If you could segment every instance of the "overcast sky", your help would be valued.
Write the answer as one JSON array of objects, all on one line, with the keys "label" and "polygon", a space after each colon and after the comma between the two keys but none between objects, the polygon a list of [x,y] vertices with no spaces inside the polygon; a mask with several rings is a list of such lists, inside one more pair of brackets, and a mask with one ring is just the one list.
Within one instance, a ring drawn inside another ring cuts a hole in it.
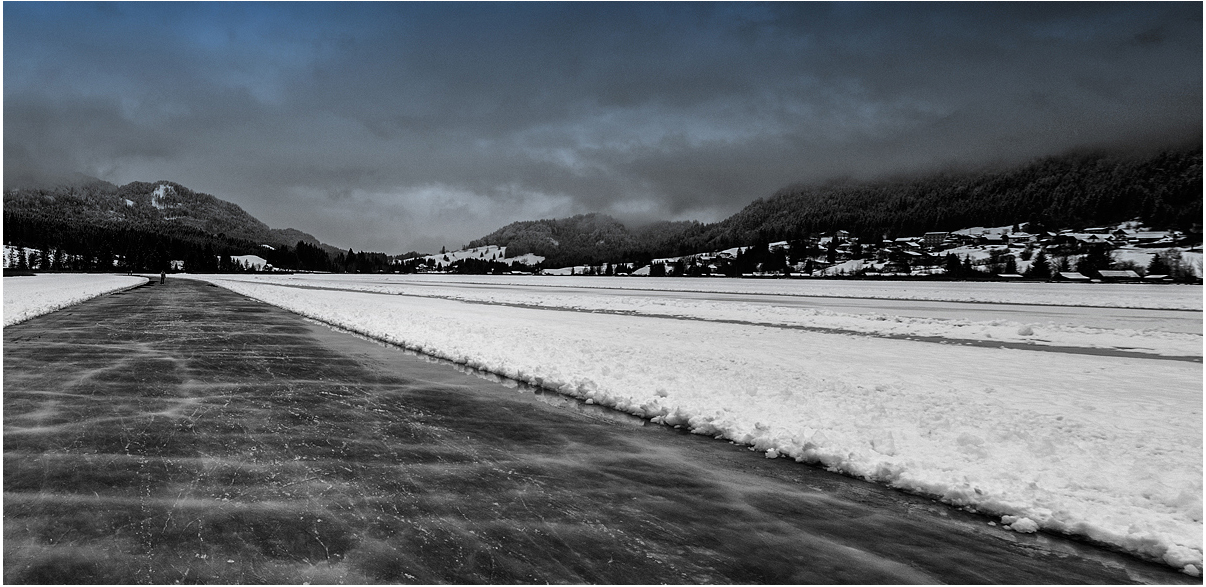
[{"label": "overcast sky", "polygon": [[339,247],[392,253],[457,247],[513,221],[602,211],[626,221],[669,219],[719,220],[789,184],[1019,162],[1084,146],[1153,145],[1202,136],[1202,3],[790,3],[786,4],[502,3],[9,3],[4,4],[4,170],[6,179],[78,171],[113,182],[170,180],[233,202],[275,228],[295,227]]}]

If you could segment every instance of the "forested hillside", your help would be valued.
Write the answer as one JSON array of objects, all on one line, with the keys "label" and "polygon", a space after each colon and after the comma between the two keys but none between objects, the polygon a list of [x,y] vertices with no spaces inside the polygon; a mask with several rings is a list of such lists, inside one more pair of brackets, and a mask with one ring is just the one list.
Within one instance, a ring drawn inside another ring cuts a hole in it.
[{"label": "forested hillside", "polygon": [[7,244],[44,251],[54,251],[63,258],[64,270],[108,270],[115,266],[133,270],[160,270],[171,260],[184,261],[192,271],[218,271],[223,257],[255,254],[280,267],[330,270],[341,251],[323,244],[311,235],[293,229],[273,230],[235,205],[207,194],[195,192],[174,182],[135,182],[121,186],[80,175],[73,181],[53,187],[29,187],[7,190],[4,195],[4,236]]},{"label": "forested hillside", "polygon": [[939,174],[899,181],[790,186],[765,199],[759,199],[731,217],[712,225],[693,222],[660,223],[631,230],[608,216],[593,214],[564,219],[516,222],[473,242],[471,246],[499,245],[516,254],[531,252],[547,257],[547,266],[580,265],[608,262],[641,262],[651,258],[720,250],[760,242],[790,240],[844,229],[864,242],[976,226],[996,226],[1030,222],[1033,229],[1081,228],[1139,218],[1148,226],[1177,229],[1200,238],[1202,211],[1202,150],[1200,145],[1140,157],[1101,153],[1045,158],[1015,169],[969,174]]},{"label": "forested hillside", "polygon": [[69,224],[84,226],[120,226],[134,230],[143,230],[170,222],[172,226],[191,228],[206,233],[271,245],[291,244],[303,240],[315,245],[321,244],[314,236],[291,229],[273,230],[234,204],[204,193],[200,193],[173,182],[134,182],[121,186],[90,178],[81,181],[49,188],[25,188],[6,191],[4,197],[4,216],[49,217]]},{"label": "forested hillside", "polygon": [[599,214],[587,214],[565,218],[515,222],[469,244],[470,248],[495,244],[505,245],[509,255],[513,257],[531,253],[545,257],[551,263],[557,263],[565,259],[580,260],[587,263],[600,263],[631,250],[638,244],[638,238],[628,228],[610,216]]},{"label": "forested hillside", "polygon": [[708,228],[705,245],[751,242],[760,235],[776,239],[841,229],[867,240],[976,226],[996,226],[1028,222],[1034,227],[1078,228],[1139,218],[1147,225],[1200,233],[1202,213],[1202,150],[1198,148],[1164,152],[1141,159],[1100,154],[1045,158],[1018,169],[974,175],[939,175],[891,183],[787,187],[766,200],[758,200],[735,215]]}]

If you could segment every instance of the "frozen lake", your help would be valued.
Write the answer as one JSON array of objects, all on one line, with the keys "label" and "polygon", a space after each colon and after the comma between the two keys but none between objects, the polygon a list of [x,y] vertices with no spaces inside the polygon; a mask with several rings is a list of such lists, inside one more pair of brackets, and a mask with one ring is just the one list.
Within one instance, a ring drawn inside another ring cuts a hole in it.
[{"label": "frozen lake", "polygon": [[999,517],[999,523],[1021,533],[1040,529],[1088,538],[1196,574],[1202,562],[1202,379],[1201,288],[1192,286],[863,282],[761,280],[324,275],[215,275],[193,277],[366,336],[660,423],[731,441],[772,458],[789,458]]},{"label": "frozen lake", "polygon": [[[541,388],[532,387],[356,337],[202,281],[171,279],[102,298],[5,329],[5,578],[7,582],[365,584],[379,583],[665,583],[814,584],[818,583],[1191,584],[1195,578],[1091,546],[1027,530],[1026,522],[1014,522],[1010,531],[993,520],[894,489],[749,452],[746,446],[701,437]],[[666,322],[661,319],[539,311],[552,316],[626,322]],[[396,301],[400,296],[309,290],[320,295],[372,296]],[[460,302],[420,299],[450,308]]]}]

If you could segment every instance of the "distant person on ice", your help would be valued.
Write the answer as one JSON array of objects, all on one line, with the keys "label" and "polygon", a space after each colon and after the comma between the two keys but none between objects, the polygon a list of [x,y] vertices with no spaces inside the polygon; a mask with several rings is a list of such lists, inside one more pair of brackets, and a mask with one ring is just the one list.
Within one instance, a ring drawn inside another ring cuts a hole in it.
[{"label": "distant person on ice", "polygon": [[163,284],[165,283],[165,279],[166,275],[164,271],[161,271],[160,279],[160,283]]}]

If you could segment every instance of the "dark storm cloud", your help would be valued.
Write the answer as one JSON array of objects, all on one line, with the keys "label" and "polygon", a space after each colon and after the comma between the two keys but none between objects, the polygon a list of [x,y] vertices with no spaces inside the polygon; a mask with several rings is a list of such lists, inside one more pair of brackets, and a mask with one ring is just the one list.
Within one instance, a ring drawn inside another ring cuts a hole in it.
[{"label": "dark storm cloud", "polygon": [[5,4],[5,179],[78,170],[114,181],[169,179],[235,201],[271,225],[299,227],[337,245],[397,252],[464,243],[513,220],[601,211],[627,218],[719,218],[790,183],[844,177],[865,178],[961,166],[1007,164],[1083,146],[1157,144],[1201,136],[1201,6],[1193,3],[839,3],[835,4],[389,3],[215,3]]}]

